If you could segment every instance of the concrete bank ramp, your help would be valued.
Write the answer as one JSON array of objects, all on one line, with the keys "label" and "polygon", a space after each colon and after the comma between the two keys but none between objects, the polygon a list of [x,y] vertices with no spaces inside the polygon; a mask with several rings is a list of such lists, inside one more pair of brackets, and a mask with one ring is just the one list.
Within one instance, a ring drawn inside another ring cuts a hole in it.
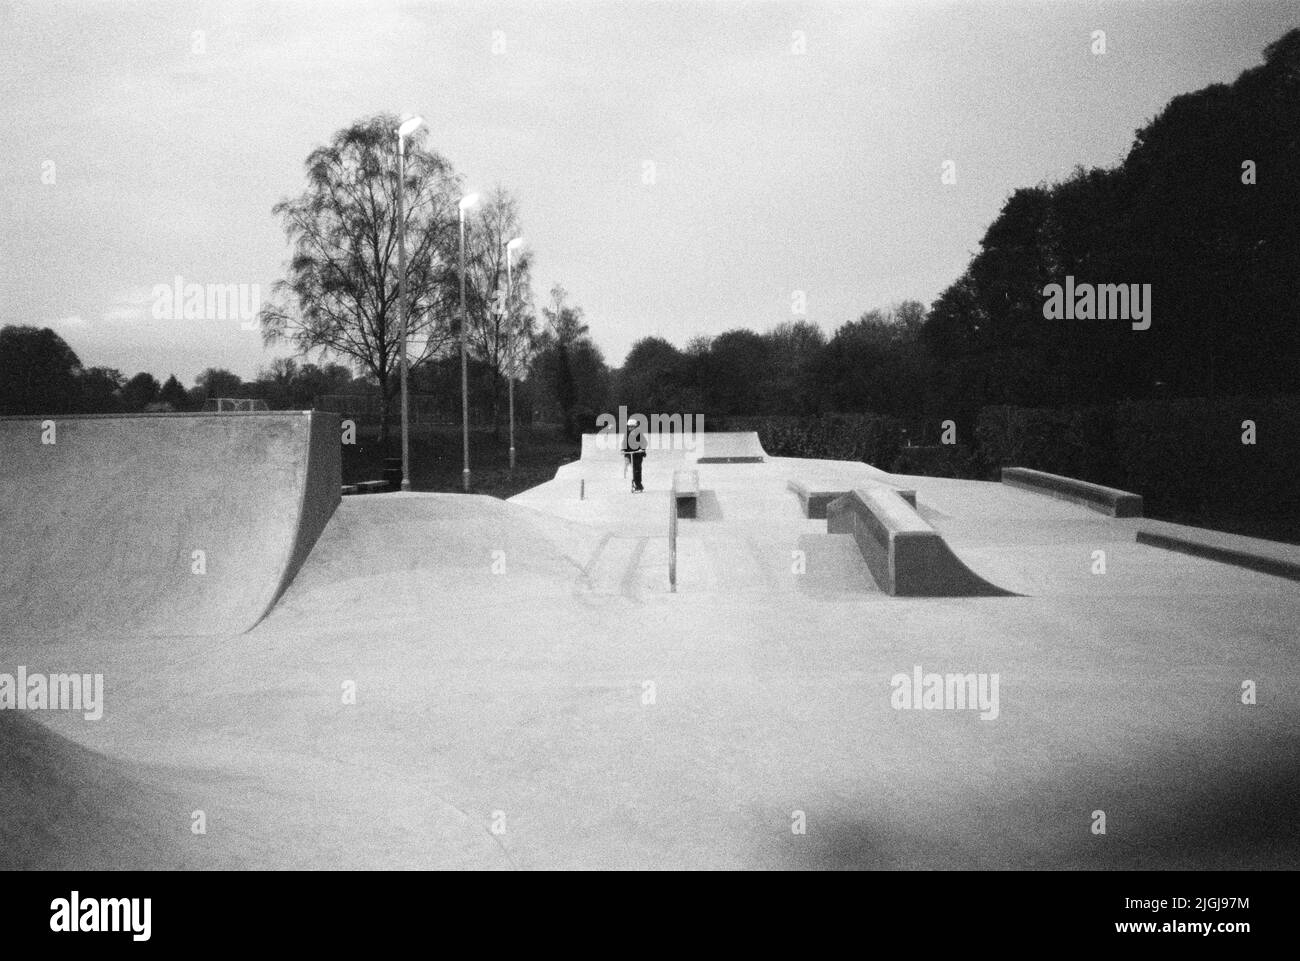
[{"label": "concrete bank ramp", "polygon": [[344,499],[292,584],[257,633],[285,628],[315,630],[353,624],[363,632],[380,619],[391,622],[409,618],[425,625],[472,634],[478,618],[503,618],[513,608],[566,599],[583,588],[587,565],[602,547],[602,533],[492,496],[435,493],[396,493]]},{"label": "concrete bank ramp", "polygon": [[71,633],[170,635],[219,635],[247,631],[265,615],[293,577],[338,504],[341,478],[338,415],[318,412],[256,412],[250,413],[0,418],[0,632],[38,636]]},{"label": "concrete bank ramp", "polygon": [[973,571],[955,555],[943,537],[923,519],[898,490],[878,487],[854,490],[830,502],[826,510],[828,533],[853,535],[868,567],[880,589],[893,596],[957,597],[962,596],[1007,596],[1012,593],[991,583]]}]

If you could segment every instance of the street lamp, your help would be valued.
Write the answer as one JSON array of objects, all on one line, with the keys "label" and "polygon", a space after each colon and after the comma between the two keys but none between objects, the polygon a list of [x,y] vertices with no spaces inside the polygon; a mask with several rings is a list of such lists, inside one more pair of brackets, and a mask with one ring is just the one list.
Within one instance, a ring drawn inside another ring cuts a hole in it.
[{"label": "street lamp", "polygon": [[459,202],[459,274],[461,323],[460,342],[462,393],[463,448],[463,487],[467,494],[470,489],[468,382],[467,365],[467,319],[465,265],[465,211],[476,204],[480,196],[476,193],[464,196]]},{"label": "street lamp", "polygon": [[511,323],[513,315],[512,308],[513,301],[512,270],[511,253],[524,244],[524,237],[517,237],[506,243],[507,265],[507,296],[506,300],[507,320],[507,328],[510,338],[510,367],[508,372],[509,420],[509,467],[512,472],[516,465],[514,400],[513,395],[514,371],[514,361],[518,347],[516,339],[517,333]]},{"label": "street lamp", "polygon": [[397,130],[399,161],[399,173],[396,193],[398,232],[399,276],[400,360],[402,476],[400,487],[402,491],[410,491],[409,450],[408,359],[407,354],[408,328],[408,308],[406,282],[405,216],[404,205],[405,156],[404,141],[424,124],[422,117],[414,116],[403,121]]}]

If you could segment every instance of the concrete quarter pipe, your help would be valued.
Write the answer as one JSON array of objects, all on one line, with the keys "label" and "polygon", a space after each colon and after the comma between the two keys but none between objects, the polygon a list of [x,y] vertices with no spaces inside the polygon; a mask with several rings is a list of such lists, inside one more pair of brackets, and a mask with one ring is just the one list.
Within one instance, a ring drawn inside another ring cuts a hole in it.
[{"label": "concrete quarter pipe", "polygon": [[250,413],[0,418],[0,621],[8,632],[43,636],[64,631],[157,635],[215,635],[247,631],[261,619],[290,582],[340,500],[339,415],[319,412]]}]

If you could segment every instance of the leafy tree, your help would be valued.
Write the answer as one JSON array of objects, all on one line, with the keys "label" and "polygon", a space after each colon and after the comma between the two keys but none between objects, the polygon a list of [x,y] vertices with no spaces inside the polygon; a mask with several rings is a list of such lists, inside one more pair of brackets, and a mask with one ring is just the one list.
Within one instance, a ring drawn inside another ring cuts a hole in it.
[{"label": "leafy tree", "polygon": [[350,371],[342,365],[328,364],[322,367],[311,363],[300,363],[292,358],[275,358],[267,368],[260,370],[253,390],[266,401],[269,407],[276,410],[306,410],[314,408],[318,397],[322,395],[346,393],[352,387],[353,379]]},{"label": "leafy tree", "polygon": [[[307,187],[297,198],[281,200],[272,210],[281,220],[293,250],[287,278],[276,285],[277,301],[264,306],[260,318],[265,343],[290,342],[303,354],[315,351],[350,361],[373,377],[379,388],[383,413],[380,439],[388,441],[390,406],[400,384],[401,336],[399,297],[397,190],[398,180],[397,116],[381,114],[357,122],[335,134],[330,143],[313,151],[306,160]],[[456,262],[460,184],[448,161],[425,146],[424,130],[407,137],[403,219],[405,226],[409,315],[408,357],[415,370],[453,343],[457,288]]]},{"label": "leafy tree", "polygon": [[122,407],[121,393],[127,380],[119,370],[105,367],[92,367],[84,369],[78,374],[76,391],[78,398],[77,411],[85,413],[113,413],[121,411]]},{"label": "leafy tree", "polygon": [[770,396],[772,412],[796,415],[816,414],[820,406],[819,399],[822,392],[816,376],[816,367],[828,340],[820,327],[808,321],[782,323],[764,336],[767,346],[771,381]]},{"label": "leafy tree", "polygon": [[[1300,144],[1295,121],[1300,115],[1300,30],[1292,30],[1266,49],[1264,62],[1235,80],[1176,97],[1137,134],[1126,159],[1114,169],[1077,170],[1061,183],[1017,190],[989,228],[966,272],[934,302],[922,339],[937,367],[932,401],[970,410],[993,403],[1041,406],[1075,405],[1155,395],[1265,394],[1293,390],[1300,370],[1300,272],[1300,179],[1287,175]],[[1128,319],[1044,319],[1044,287],[1069,276],[1078,284],[1150,284],[1150,329],[1133,331]],[[1259,363],[1260,345],[1267,345],[1270,363]]]},{"label": "leafy tree", "polygon": [[269,367],[259,371],[257,379],[258,389],[270,408],[276,410],[290,409],[292,407],[293,385],[299,374],[298,362],[292,358],[274,358]]},{"label": "leafy tree", "polygon": [[551,290],[551,302],[541,310],[547,326],[537,335],[536,346],[529,374],[534,397],[559,413],[566,437],[576,437],[586,423],[587,417],[608,409],[609,373],[600,352],[591,341],[581,308],[568,304],[568,292],[557,283]]},{"label": "leafy tree", "polygon": [[184,411],[189,405],[189,398],[184,388],[173,373],[168,378],[161,387],[157,400],[168,405],[174,411]]},{"label": "leafy tree", "polygon": [[127,411],[136,412],[144,411],[147,406],[158,401],[160,392],[159,382],[150,374],[146,372],[140,372],[130,379],[123,388],[122,393],[123,405]]},{"label": "leafy tree", "polygon": [[721,414],[754,414],[776,412],[784,404],[772,395],[772,375],[768,342],[760,335],[748,329],[734,329],[713,337],[710,347],[706,381],[700,384],[708,411]]},{"label": "leafy tree", "polygon": [[196,387],[200,395],[198,399],[198,406],[202,406],[206,400],[214,398],[231,398],[243,396],[244,386],[242,379],[231,371],[220,368],[207,368],[196,377]]},{"label": "leafy tree", "polygon": [[290,405],[292,409],[312,409],[318,397],[330,394],[340,394],[349,392],[353,385],[352,373],[345,366],[333,363],[320,366],[308,363],[300,365],[290,388]]},{"label": "leafy tree", "polygon": [[0,413],[16,414],[65,413],[77,407],[77,376],[81,370],[81,362],[70,346],[52,329],[10,325],[0,328]]},{"label": "leafy tree", "polygon": [[688,413],[679,406],[683,387],[687,382],[690,368],[688,358],[668,341],[660,337],[646,337],[635,342],[629,351],[617,378],[618,403],[626,405],[631,412],[638,411],[648,416],[657,413]]}]

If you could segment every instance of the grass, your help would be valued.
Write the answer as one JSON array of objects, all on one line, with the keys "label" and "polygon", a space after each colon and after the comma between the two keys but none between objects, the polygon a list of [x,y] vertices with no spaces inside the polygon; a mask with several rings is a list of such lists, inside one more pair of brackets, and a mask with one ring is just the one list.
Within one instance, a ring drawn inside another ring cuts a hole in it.
[{"label": "grass", "polygon": [[[473,430],[470,435],[471,493],[507,498],[552,479],[558,466],[579,458],[580,442],[566,440],[556,428],[526,428],[516,427],[516,468],[510,471],[508,434],[504,428],[499,438],[490,430]],[[413,433],[410,440],[411,486],[414,491],[459,493],[463,491],[462,433],[457,428],[437,428]],[[343,446],[342,470],[344,485],[384,478],[385,458],[401,456],[400,433],[395,428],[386,448],[380,445],[376,436],[358,437],[358,444]]]}]

